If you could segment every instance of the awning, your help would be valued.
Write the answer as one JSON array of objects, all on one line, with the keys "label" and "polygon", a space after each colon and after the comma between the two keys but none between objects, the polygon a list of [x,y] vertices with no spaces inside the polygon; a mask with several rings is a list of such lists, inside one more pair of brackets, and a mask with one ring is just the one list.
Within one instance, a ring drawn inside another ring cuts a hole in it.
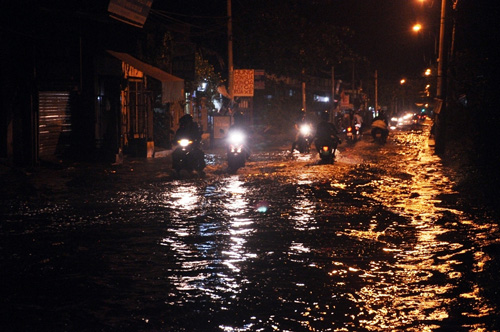
[{"label": "awning", "polygon": [[162,82],[162,103],[171,103],[183,100],[184,96],[184,80],[166,72],[158,68],[143,62],[126,53],[115,52],[108,50],[107,52],[115,57],[147,75],[152,77]]}]

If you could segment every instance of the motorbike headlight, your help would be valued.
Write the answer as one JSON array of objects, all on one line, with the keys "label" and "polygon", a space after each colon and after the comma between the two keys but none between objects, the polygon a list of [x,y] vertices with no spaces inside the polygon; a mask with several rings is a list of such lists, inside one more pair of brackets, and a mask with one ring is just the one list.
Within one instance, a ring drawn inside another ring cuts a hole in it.
[{"label": "motorbike headlight", "polygon": [[235,131],[230,133],[228,139],[231,144],[238,145],[243,143],[245,139],[245,135],[241,132],[239,131]]},{"label": "motorbike headlight", "polygon": [[182,139],[178,141],[178,143],[181,147],[185,147],[192,143],[193,142],[187,139]]},{"label": "motorbike headlight", "polygon": [[300,131],[302,135],[306,135],[310,134],[311,130],[311,129],[310,125],[306,124],[305,124],[300,127]]}]

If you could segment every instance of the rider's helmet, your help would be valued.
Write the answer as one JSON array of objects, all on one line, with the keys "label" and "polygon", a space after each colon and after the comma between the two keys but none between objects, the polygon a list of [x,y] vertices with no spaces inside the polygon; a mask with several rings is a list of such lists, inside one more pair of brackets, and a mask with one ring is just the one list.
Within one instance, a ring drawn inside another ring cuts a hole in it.
[{"label": "rider's helmet", "polygon": [[179,122],[180,126],[184,126],[188,125],[188,124],[193,122],[193,117],[191,115],[187,114],[184,114],[179,120]]}]

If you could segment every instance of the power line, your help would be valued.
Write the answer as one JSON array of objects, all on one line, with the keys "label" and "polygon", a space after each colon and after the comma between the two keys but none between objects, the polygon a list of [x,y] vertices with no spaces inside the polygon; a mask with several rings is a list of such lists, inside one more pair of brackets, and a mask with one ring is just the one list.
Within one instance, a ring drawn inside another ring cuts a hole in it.
[{"label": "power line", "polygon": [[166,11],[165,10],[151,9],[152,12],[157,12],[166,15],[172,15],[177,16],[190,18],[197,19],[222,19],[227,20],[228,17],[226,16],[206,16],[202,15],[184,14]]}]

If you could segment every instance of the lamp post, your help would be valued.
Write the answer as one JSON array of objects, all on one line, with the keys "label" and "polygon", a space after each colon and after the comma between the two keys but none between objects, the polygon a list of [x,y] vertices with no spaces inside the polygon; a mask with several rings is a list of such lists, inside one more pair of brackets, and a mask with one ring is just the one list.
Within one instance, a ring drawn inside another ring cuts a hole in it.
[{"label": "lamp post", "polygon": [[[446,59],[445,52],[446,45],[445,41],[446,25],[446,8],[448,4],[448,0],[441,0],[440,21],[439,40],[437,60],[437,75],[436,94],[434,112],[434,125],[435,143],[436,141],[435,150],[438,154],[444,152],[445,148],[445,143],[444,138],[446,135],[446,122],[447,118],[446,101]],[[418,31],[418,28],[414,28],[415,31]],[[424,0],[420,0],[423,4]]]},{"label": "lamp post", "polygon": [[437,85],[437,98],[443,101],[443,93],[444,77],[443,73],[444,51],[445,25],[446,15],[446,0],[442,0],[441,4],[440,27],[439,42],[438,65],[438,70],[437,74],[438,78]]},{"label": "lamp post", "polygon": [[435,115],[434,123],[435,147],[436,153],[441,154],[445,152],[445,145],[447,114],[446,104],[445,77],[445,34],[446,12],[447,0],[442,0],[441,4],[440,27],[439,42],[438,65],[437,74],[436,101],[434,109]]},{"label": "lamp post", "polygon": [[407,82],[405,78],[403,78],[400,80],[401,92],[402,97],[401,106],[401,110],[404,111],[405,111],[406,105],[406,84]]},{"label": "lamp post", "polygon": [[228,91],[232,102],[233,99],[234,77],[233,52],[233,43],[232,20],[232,13],[231,0],[227,0],[227,8],[228,24],[227,29],[228,27],[228,33],[227,37],[228,45]]}]

